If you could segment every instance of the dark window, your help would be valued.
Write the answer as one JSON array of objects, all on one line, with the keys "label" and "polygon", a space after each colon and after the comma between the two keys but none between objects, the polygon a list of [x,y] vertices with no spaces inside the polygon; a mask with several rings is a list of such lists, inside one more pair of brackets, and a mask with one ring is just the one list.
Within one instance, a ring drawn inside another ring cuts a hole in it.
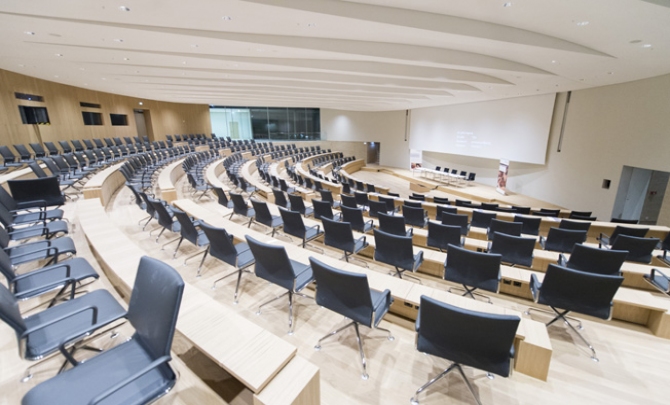
[{"label": "dark window", "polygon": [[87,112],[83,111],[82,114],[84,122],[84,125],[103,125],[102,119],[102,115],[101,113],[93,112]]},{"label": "dark window", "polygon": [[19,109],[23,124],[49,124],[50,122],[47,111],[46,107],[37,107],[23,106],[19,106]]},{"label": "dark window", "polygon": [[80,105],[81,107],[94,108],[100,109],[101,107],[101,105],[100,104],[84,102],[80,102]]},{"label": "dark window", "polygon": [[127,126],[128,122],[127,115],[123,114],[110,114],[110,119],[112,127],[113,126]]},{"label": "dark window", "polygon": [[15,92],[15,98],[23,100],[42,102],[44,101],[44,100],[42,96],[29,94]]}]

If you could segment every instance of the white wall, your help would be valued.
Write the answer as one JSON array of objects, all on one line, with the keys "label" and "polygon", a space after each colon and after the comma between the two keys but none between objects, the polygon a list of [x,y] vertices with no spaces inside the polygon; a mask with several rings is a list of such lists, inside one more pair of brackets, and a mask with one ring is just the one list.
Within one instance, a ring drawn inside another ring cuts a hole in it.
[{"label": "white wall", "polygon": [[[321,125],[322,139],[332,141],[380,142],[380,165],[404,168],[409,168],[409,148],[408,143],[405,139],[406,112],[404,110],[383,112],[362,112],[326,109],[321,109]],[[356,157],[365,159],[364,155]]]},{"label": "white wall", "polygon": [[[524,194],[575,210],[593,211],[600,219],[610,219],[623,165],[661,171],[670,171],[670,160],[667,155],[670,150],[670,74],[649,79],[573,92],[566,122],[561,152],[557,151],[564,100],[557,100],[547,154],[547,165],[533,165],[511,162],[508,187],[510,191]],[[498,162],[492,159],[475,159],[453,155],[424,153],[424,160],[429,159],[432,164],[459,166],[465,170],[478,172],[477,179],[493,186]],[[609,190],[601,188],[603,178],[613,181]],[[670,209],[664,205],[663,210]]]}]

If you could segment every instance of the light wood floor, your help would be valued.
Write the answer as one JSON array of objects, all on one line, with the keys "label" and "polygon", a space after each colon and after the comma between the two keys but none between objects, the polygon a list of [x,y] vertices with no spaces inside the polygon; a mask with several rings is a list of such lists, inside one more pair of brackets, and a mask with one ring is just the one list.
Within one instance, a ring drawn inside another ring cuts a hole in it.
[{"label": "light wood floor", "polygon": [[[342,317],[317,306],[311,300],[298,299],[294,336],[287,336],[287,305],[283,300],[267,307],[261,316],[254,315],[259,304],[282,290],[248,273],[243,276],[239,305],[233,305],[235,276],[219,283],[216,290],[211,289],[212,281],[233,270],[215,259],[206,259],[201,279],[195,277],[200,257],[193,258],[187,266],[183,266],[183,257],[198,250],[185,241],[176,259],[171,259],[175,243],[162,250],[149,235],[149,227],[143,232],[135,223],[145,215],[131,201],[129,192],[124,188],[114,197],[109,213],[119,228],[149,254],[174,266],[185,279],[226,306],[295,345],[301,355],[319,367],[321,376],[322,403],[331,405],[354,404],[407,404],[417,388],[449,365],[448,361],[417,353],[414,347],[415,332],[403,322],[382,321],[381,326],[390,329],[395,337],[394,342],[387,341],[383,332],[362,328],[370,378],[367,382],[360,378],[360,361],[352,329],[324,343],[321,352],[312,348],[318,339],[343,322]],[[597,349],[600,362],[596,363],[589,358],[588,349],[561,325],[552,326],[548,331],[554,348],[548,382],[543,382],[518,373],[506,378],[487,379],[482,371],[466,368],[466,374],[474,380],[474,386],[484,404],[667,404],[667,382],[670,375],[670,341],[657,338],[643,328],[621,322],[606,322],[584,318],[585,335]],[[18,360],[16,340],[12,331],[3,323],[0,327],[0,403],[15,404],[26,390],[18,381],[24,369],[32,363]],[[251,404],[251,394],[192,349],[180,356],[231,404]],[[435,385],[420,397],[422,404],[470,404],[474,402],[459,375],[454,374]],[[406,183],[389,184],[385,174],[361,172],[356,177],[370,176],[368,180],[389,186],[404,195],[411,193]],[[531,303],[505,296],[493,296],[494,304],[522,310]],[[222,210],[214,201],[203,198],[200,202],[209,209]],[[444,283],[423,276],[424,284],[446,288]],[[86,255],[81,236],[74,232],[80,255]],[[160,238],[161,244],[177,236],[171,233]],[[371,268],[384,272],[389,269],[372,263]],[[326,254],[339,258],[340,252],[326,250]],[[66,208],[69,216],[75,214],[70,203]],[[543,320],[542,315],[533,315],[534,319]],[[177,341],[175,351],[182,352]],[[262,231],[264,227],[254,225],[255,229]],[[238,216],[233,221],[242,221]]]}]

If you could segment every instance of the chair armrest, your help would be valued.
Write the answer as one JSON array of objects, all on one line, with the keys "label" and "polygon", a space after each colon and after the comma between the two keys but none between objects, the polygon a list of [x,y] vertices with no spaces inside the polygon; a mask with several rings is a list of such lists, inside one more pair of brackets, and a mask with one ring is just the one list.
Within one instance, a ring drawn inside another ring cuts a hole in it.
[{"label": "chair armrest", "polygon": [[98,403],[120,389],[161,365],[171,360],[171,356],[166,355],[160,357],[152,362],[144,368],[121,381],[99,394],[90,401],[88,405],[92,405]]},{"label": "chair armrest", "polygon": [[599,242],[599,248],[602,248],[604,244],[605,245],[609,245],[610,240],[610,236],[606,234],[602,233],[599,234],[601,235],[597,238]]},{"label": "chair armrest", "polygon": [[[57,256],[59,255],[59,251],[57,247],[53,247],[49,246],[47,247],[20,254],[17,254],[11,257],[11,259],[17,258],[34,254],[43,251],[47,251],[47,256],[49,256],[48,252],[52,250],[56,252],[51,256]],[[21,246],[16,246],[19,247]]]},{"label": "chair armrest", "polygon": [[368,244],[366,241],[366,236],[364,235],[359,238],[355,240],[357,241],[355,242],[358,242],[362,240],[364,247],[369,245]]},{"label": "chair armrest", "polygon": [[410,228],[409,231],[409,236],[413,236],[413,228]]},{"label": "chair armrest", "polygon": [[539,238],[539,242],[543,250],[545,249],[545,246],[546,240],[544,236],[540,236]]},{"label": "chair armrest", "polygon": [[306,227],[306,230],[310,230],[316,228],[316,233],[318,234],[320,231],[320,225],[313,225],[315,226]]},{"label": "chair armrest", "polygon": [[[31,227],[27,228],[21,228],[15,229],[17,228],[12,228],[12,231],[8,232],[8,235],[10,235],[10,237],[15,235],[19,235],[26,232],[31,231],[35,228],[34,227]],[[43,236],[47,234],[48,234],[48,229],[46,226],[42,226],[42,233],[38,236]]]},{"label": "chair armrest", "polygon": [[[71,286],[70,299],[74,299],[75,292],[75,288],[76,280],[73,278],[62,278],[64,279],[55,280],[50,283],[14,294],[17,299],[30,298],[33,293],[40,291],[47,290],[51,288],[55,288],[61,285],[66,289],[68,285]],[[15,283],[16,279],[12,281]]]},{"label": "chair armrest", "polygon": [[561,266],[565,267],[567,263],[567,260],[563,253],[560,253],[558,259],[557,263],[560,267]]},{"label": "chair armrest", "polygon": [[[27,206],[24,208],[19,208],[16,210],[12,210],[9,212],[16,213],[22,211],[28,211],[31,209],[38,208],[41,210],[46,210],[47,206],[46,204],[46,200],[28,200],[30,201],[25,201],[17,202],[18,206],[19,205]],[[29,204],[34,206],[27,207]]]},{"label": "chair armrest", "polygon": [[90,310],[92,311],[92,325],[97,323],[98,309],[95,305],[87,305],[71,312],[63,314],[49,321],[25,330],[20,336],[20,338],[24,338],[34,332],[45,328],[59,322],[69,318],[77,314]]},{"label": "chair armrest", "polygon": [[66,268],[65,277],[63,278],[70,278],[71,268],[70,264],[64,263],[66,264],[62,264],[45,267],[40,269],[19,275],[14,278],[13,282],[43,273],[52,271],[57,268],[63,267]]},{"label": "chair armrest", "polygon": [[531,274],[530,287],[534,302],[538,302],[540,290],[541,288],[541,284],[537,278],[536,274]]}]

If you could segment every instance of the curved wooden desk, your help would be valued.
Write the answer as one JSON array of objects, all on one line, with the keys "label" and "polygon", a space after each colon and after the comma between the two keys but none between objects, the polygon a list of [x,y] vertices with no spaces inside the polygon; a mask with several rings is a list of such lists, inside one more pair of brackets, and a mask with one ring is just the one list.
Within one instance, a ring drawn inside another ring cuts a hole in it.
[{"label": "curved wooden desk", "polygon": [[100,171],[87,181],[83,188],[83,194],[85,199],[99,198],[103,206],[107,205],[114,194],[125,182],[125,178],[119,169],[124,163],[118,163]]},{"label": "curved wooden desk", "polygon": [[157,193],[159,193],[162,199],[169,203],[177,199],[177,192],[175,186],[176,183],[180,177],[184,176],[185,173],[182,166],[185,158],[182,158],[166,166],[159,175],[157,182]]}]

